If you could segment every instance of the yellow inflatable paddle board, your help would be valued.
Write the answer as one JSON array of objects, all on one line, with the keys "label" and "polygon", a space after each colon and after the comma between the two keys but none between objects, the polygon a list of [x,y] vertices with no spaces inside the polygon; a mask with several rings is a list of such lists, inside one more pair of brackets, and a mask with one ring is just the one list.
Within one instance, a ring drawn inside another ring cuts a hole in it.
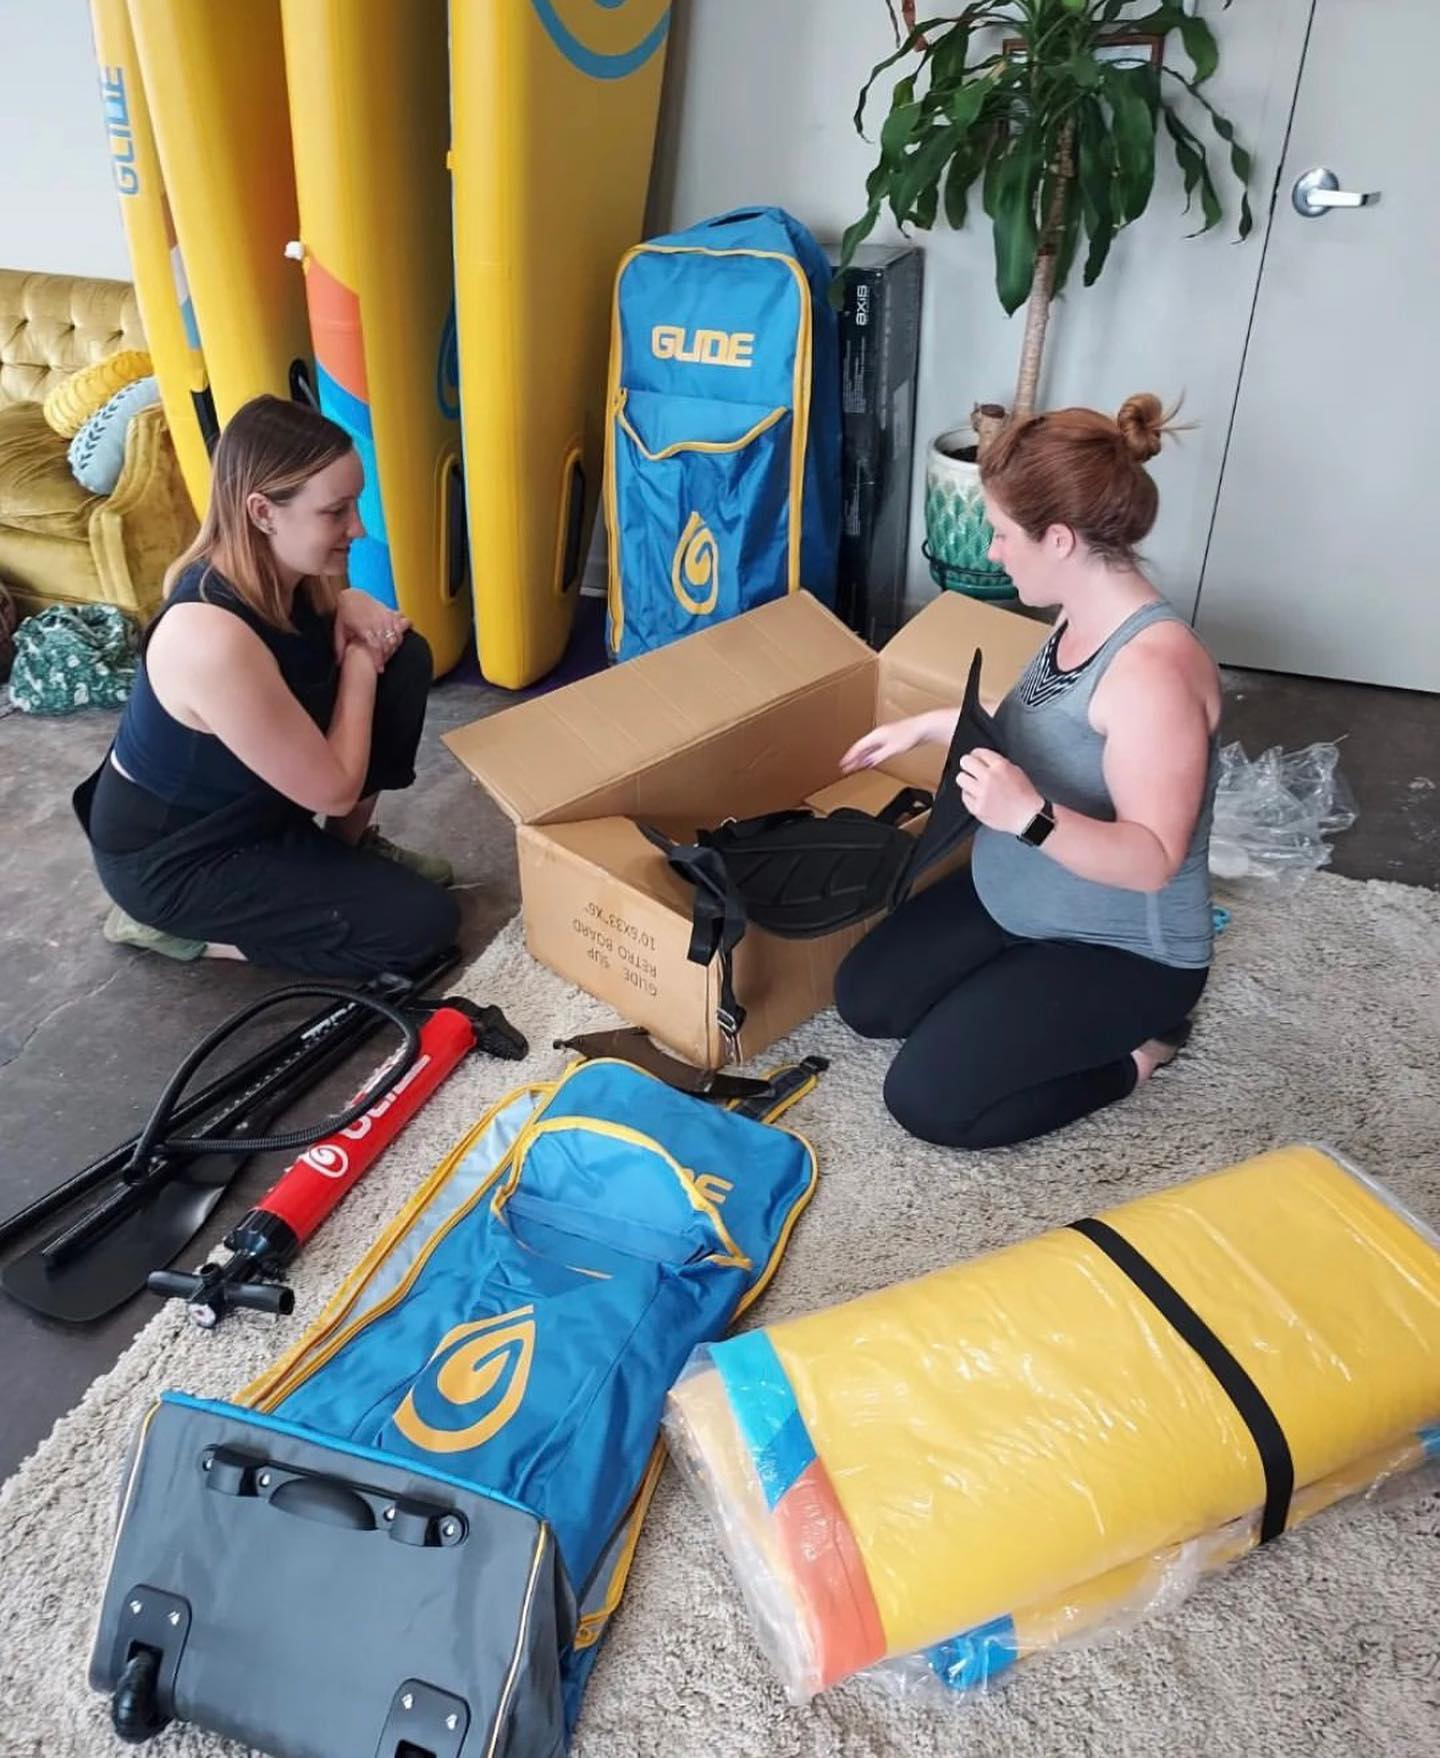
[{"label": "yellow inflatable paddle board", "polygon": [[520,689],[558,663],[568,637],[601,482],[610,298],[619,258],[641,235],[670,16],[668,0],[450,0],[456,289],[466,478],[479,662],[486,678],[503,687]]},{"label": "yellow inflatable paddle board", "polygon": [[350,582],[403,612],[431,644],[437,674],[452,668],[468,644],[472,608],[465,559],[454,316],[448,137],[448,56],[446,0],[281,0],[301,247],[319,406],[353,436],[367,475],[360,510],[367,534],[350,552]]},{"label": "yellow inflatable paddle board", "polygon": [[125,0],[92,0],[92,14],[106,127],[137,299],[168,425],[186,486],[197,514],[203,514],[210,489],[209,449],[217,432],[204,357],[167,200]]},{"label": "yellow inflatable paddle board", "polygon": [[164,182],[183,255],[219,422],[223,425],[242,403],[263,392],[290,397],[310,378],[310,347],[303,286],[284,250],[298,230],[279,0],[130,0],[129,10]]},{"label": "yellow inflatable paddle board", "polygon": [[1371,1482],[1440,1451],[1440,1239],[1369,1179],[1324,1149],[1297,1144],[1154,1193],[981,1257],[711,1346],[672,1393],[675,1453],[695,1464],[773,1656],[797,1701],[879,1662],[918,1652],[948,1668],[952,1656],[1003,1665],[1079,1630],[1125,1621],[1128,1606],[1253,1548]]}]

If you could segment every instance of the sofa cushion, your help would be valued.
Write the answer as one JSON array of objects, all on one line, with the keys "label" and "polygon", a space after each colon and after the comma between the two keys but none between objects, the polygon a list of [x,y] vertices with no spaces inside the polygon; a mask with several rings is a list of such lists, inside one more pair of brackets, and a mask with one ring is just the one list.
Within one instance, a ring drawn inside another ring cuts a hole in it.
[{"label": "sofa cushion", "polygon": [[76,482],[69,466],[66,442],[49,427],[40,404],[21,402],[0,408],[0,526],[86,542],[92,514],[101,501]]},{"label": "sofa cushion", "polygon": [[93,494],[108,495],[114,490],[124,467],[127,433],[130,421],[138,412],[159,402],[160,396],[157,382],[152,375],[127,385],[108,400],[84,425],[69,445],[68,460],[73,474],[81,486]]},{"label": "sofa cushion", "polygon": [[153,368],[150,356],[145,351],[130,349],[120,351],[78,371],[57,383],[47,394],[42,405],[47,423],[62,437],[71,438],[120,391],[149,374]]}]

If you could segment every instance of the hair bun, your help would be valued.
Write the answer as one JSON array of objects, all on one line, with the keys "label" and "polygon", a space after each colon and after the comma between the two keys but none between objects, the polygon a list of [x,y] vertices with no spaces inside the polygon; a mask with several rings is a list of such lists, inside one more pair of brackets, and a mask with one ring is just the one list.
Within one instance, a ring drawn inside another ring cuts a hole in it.
[{"label": "hair bun", "polygon": [[1168,429],[1168,419],[1159,398],[1152,393],[1141,393],[1127,398],[1116,416],[1116,425],[1131,456],[1142,464],[1160,452],[1163,437]]}]

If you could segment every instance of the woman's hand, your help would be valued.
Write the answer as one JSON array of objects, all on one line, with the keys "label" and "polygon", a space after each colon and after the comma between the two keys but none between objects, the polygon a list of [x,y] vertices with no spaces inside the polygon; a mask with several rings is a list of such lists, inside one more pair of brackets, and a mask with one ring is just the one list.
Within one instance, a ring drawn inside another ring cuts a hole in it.
[{"label": "woman's hand", "polygon": [[912,749],[926,738],[928,716],[922,715],[880,725],[854,743],[841,759],[841,774],[847,774],[882,765],[892,758]]},{"label": "woman's hand", "polygon": [[381,671],[399,645],[410,625],[409,619],[381,604],[367,593],[351,588],[341,594],[336,610],[334,634],[336,660],[340,662],[349,644],[364,644],[374,660],[377,671]]},{"label": "woman's hand", "polygon": [[1019,836],[1044,805],[1043,797],[1022,770],[995,752],[978,748],[961,759],[957,781],[965,806],[981,824],[991,829]]}]

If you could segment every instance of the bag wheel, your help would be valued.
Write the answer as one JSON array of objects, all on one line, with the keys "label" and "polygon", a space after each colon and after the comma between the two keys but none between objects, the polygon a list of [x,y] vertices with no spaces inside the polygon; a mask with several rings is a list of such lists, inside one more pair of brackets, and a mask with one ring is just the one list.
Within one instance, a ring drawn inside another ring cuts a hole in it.
[{"label": "bag wheel", "polygon": [[114,1689],[111,1708],[113,1726],[120,1738],[128,1743],[142,1743],[157,1734],[168,1724],[169,1717],[160,1714],[157,1702],[157,1684],[161,1657],[152,1649],[142,1647],[136,1650],[124,1667]]}]

